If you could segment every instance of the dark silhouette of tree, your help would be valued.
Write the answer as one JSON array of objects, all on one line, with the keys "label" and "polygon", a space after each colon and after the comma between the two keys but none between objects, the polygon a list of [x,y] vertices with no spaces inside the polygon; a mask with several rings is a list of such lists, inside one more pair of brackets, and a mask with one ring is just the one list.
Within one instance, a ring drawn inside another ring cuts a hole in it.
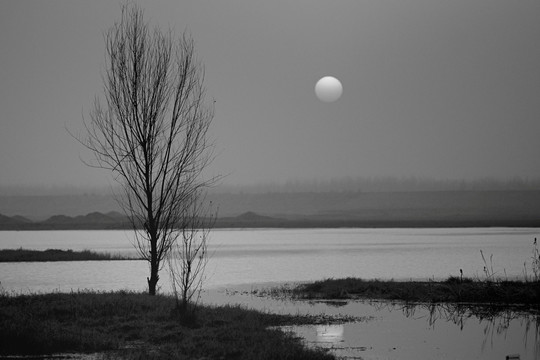
[{"label": "dark silhouette of tree", "polygon": [[184,229],[192,227],[193,216],[189,214],[194,200],[216,179],[202,180],[201,174],[212,159],[212,145],[207,140],[207,133],[214,115],[213,103],[208,106],[205,95],[203,66],[195,57],[193,40],[185,31],[179,39],[175,39],[171,30],[164,32],[157,28],[150,28],[144,19],[144,12],[140,7],[123,5],[121,19],[105,33],[106,53],[106,68],[103,75],[104,89],[104,100],[97,97],[88,118],[84,120],[87,135],[80,141],[95,154],[95,160],[89,165],[111,170],[115,178],[121,185],[122,191],[117,197],[126,214],[130,217],[136,234],[134,244],[141,256],[149,262],[151,275],[147,278],[149,294],[155,295],[160,271],[167,255]]}]

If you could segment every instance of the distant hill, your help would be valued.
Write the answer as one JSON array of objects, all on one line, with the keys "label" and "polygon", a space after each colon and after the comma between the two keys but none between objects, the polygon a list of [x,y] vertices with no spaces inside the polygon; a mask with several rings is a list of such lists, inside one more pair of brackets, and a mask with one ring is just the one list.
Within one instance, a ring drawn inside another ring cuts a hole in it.
[{"label": "distant hill", "polygon": [[99,212],[104,213],[121,210],[114,197],[109,194],[83,194],[79,195],[58,195],[36,196],[0,196],[0,213],[9,216],[21,215],[33,221],[42,221],[58,214],[73,216],[84,215],[93,212]]},{"label": "distant hill", "polygon": [[20,223],[29,223],[33,222],[29,219],[25,217],[18,215],[14,216],[11,218],[19,222]]},{"label": "distant hill", "polygon": [[71,223],[75,220],[73,218],[68,216],[62,215],[55,215],[46,220],[40,223],[43,224],[50,224],[54,225],[67,224]]},{"label": "distant hill", "polygon": [[0,228],[9,227],[17,227],[21,225],[22,224],[26,223],[25,221],[21,220],[19,216],[11,217],[10,217],[0,214]]},{"label": "distant hill", "polygon": [[254,227],[258,228],[265,227],[277,227],[287,222],[287,220],[266,216],[260,215],[250,211],[239,215],[235,217],[228,217],[218,218],[216,222],[215,226],[221,228],[245,228]]},{"label": "distant hill", "polygon": [[[37,221],[33,222],[29,220],[25,221],[19,220],[20,216],[10,217],[0,214],[0,230],[71,230],[78,229],[82,230],[93,229],[131,229],[132,226],[127,217],[117,212],[110,212],[106,214],[96,212],[85,215],[81,215],[73,217],[62,215],[55,215],[43,221]],[[216,227],[274,227],[283,222],[284,220],[274,218],[266,216],[262,216],[252,212],[247,212],[236,217],[221,218],[215,223]]]},{"label": "distant hill", "polygon": [[88,214],[72,217],[60,215],[54,216],[42,222],[33,223],[35,226],[44,225],[57,229],[69,228],[82,229],[118,229],[130,227],[128,218],[118,213],[112,213],[112,216],[98,212],[93,212]]},{"label": "distant hill", "polygon": [[[540,191],[453,191],[393,192],[293,193],[235,194],[209,194],[208,199],[219,208],[216,227],[458,227],[510,226],[515,227],[540,227]],[[113,229],[130,227],[128,219],[115,207],[109,207],[111,198],[97,197],[104,202],[90,196],[70,196],[57,198],[51,197],[46,201],[40,196],[35,202],[29,197],[23,197],[22,202],[14,205],[17,197],[0,197],[0,229]],[[83,209],[91,210],[80,214]],[[38,209],[42,204],[45,209]]]},{"label": "distant hill", "polygon": [[79,229],[115,229],[130,228],[128,218],[118,213],[113,214],[113,216],[96,212],[85,215],[81,215],[74,217],[63,215],[55,215],[43,221],[32,221],[23,217],[19,216],[8,217],[0,214],[0,230],[56,230]]},{"label": "distant hill", "polygon": [[234,218],[235,220],[240,221],[272,221],[277,220],[274,218],[260,215],[250,211],[242,214]]}]

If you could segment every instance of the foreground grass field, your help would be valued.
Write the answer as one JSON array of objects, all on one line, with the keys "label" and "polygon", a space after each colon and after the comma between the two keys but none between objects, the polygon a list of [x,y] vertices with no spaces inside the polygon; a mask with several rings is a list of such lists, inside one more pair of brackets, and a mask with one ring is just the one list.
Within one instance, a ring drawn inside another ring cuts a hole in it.
[{"label": "foreground grass field", "polygon": [[507,305],[516,305],[536,311],[540,310],[540,281],[483,281],[464,278],[449,277],[446,281],[439,282],[395,281],[365,280],[357,278],[329,279],[301,285],[291,290],[292,295],[297,298],[304,299],[356,299],[360,298],[388,300],[399,300],[411,302],[426,302],[430,303],[449,302]]},{"label": "foreground grass field", "polygon": [[65,294],[57,293],[34,295],[0,296],[0,355],[20,355],[62,353],[86,353],[103,352],[102,357],[106,359],[322,359],[333,359],[333,356],[321,350],[311,350],[303,346],[300,340],[270,326],[311,323],[315,320],[309,317],[276,315],[247,310],[239,306],[197,307],[194,316],[182,317],[176,312],[174,299],[164,296],[152,297],[146,294],[125,292],[101,293],[83,292]]}]

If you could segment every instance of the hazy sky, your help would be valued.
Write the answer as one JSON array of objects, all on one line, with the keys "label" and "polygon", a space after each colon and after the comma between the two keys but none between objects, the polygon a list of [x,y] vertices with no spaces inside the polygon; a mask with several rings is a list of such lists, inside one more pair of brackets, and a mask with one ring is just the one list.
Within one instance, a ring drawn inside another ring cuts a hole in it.
[{"label": "hazy sky", "polygon": [[[212,166],[212,173],[228,174],[225,183],[246,183],[342,177],[412,176],[438,178],[540,178],[540,0],[452,0],[256,1],[154,0],[141,3],[151,24],[175,28],[178,33],[188,28],[195,40],[197,52],[206,67],[207,93],[217,101],[212,133],[215,140],[217,157]],[[59,185],[100,185],[108,182],[106,173],[84,166],[79,158],[89,155],[63,128],[79,130],[96,94],[102,93],[101,72],[105,63],[103,34],[120,15],[120,2],[107,0],[5,1],[0,2],[0,185],[28,184]],[[328,74],[340,78],[344,89],[342,97],[334,103],[321,103],[314,94],[315,81]]]}]

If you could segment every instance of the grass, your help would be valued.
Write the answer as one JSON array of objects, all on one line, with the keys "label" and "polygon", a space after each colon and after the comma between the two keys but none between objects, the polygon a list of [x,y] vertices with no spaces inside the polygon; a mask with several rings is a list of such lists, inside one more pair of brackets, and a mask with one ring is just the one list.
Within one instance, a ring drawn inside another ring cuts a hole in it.
[{"label": "grass", "polygon": [[528,269],[526,260],[524,264],[524,275],[522,281],[518,280],[514,281],[498,277],[493,267],[493,255],[489,256],[489,263],[481,249],[480,252],[484,266],[484,279],[474,279],[463,277],[463,272],[460,268],[460,277],[452,276],[444,281],[395,281],[365,280],[358,278],[328,279],[298,286],[292,289],[283,289],[284,292],[297,298],[306,299],[352,299],[361,298],[385,300],[398,300],[407,302],[426,303],[463,303],[518,307],[535,311],[540,311],[540,248],[535,237],[531,253],[530,272]]},{"label": "grass", "polygon": [[438,282],[432,281],[423,282],[415,281],[393,281],[365,280],[357,278],[329,279],[301,285],[291,290],[291,294],[297,298],[306,299],[353,299],[362,298],[388,300],[400,300],[410,302],[422,302],[433,303],[450,302],[507,305],[518,305],[540,311],[540,282],[506,281],[484,281],[467,278],[450,277],[445,281]]},{"label": "grass", "polygon": [[0,262],[35,262],[58,261],[86,261],[90,260],[94,261],[103,260],[136,260],[133,258],[116,254],[95,252],[88,250],[78,251],[54,249],[49,249],[42,251],[19,248],[20,249],[4,249],[0,250]]},{"label": "grass", "polygon": [[0,355],[28,355],[72,352],[81,353],[103,352],[103,358],[146,359],[333,359],[332,355],[322,350],[310,349],[303,346],[300,339],[270,326],[312,323],[314,319],[307,316],[287,316],[259,312],[236,306],[198,306],[193,316],[183,318],[176,312],[174,298],[164,296],[150,296],[146,294],[127,292],[98,293],[94,292],[76,292],[10,296],[0,294]]}]

